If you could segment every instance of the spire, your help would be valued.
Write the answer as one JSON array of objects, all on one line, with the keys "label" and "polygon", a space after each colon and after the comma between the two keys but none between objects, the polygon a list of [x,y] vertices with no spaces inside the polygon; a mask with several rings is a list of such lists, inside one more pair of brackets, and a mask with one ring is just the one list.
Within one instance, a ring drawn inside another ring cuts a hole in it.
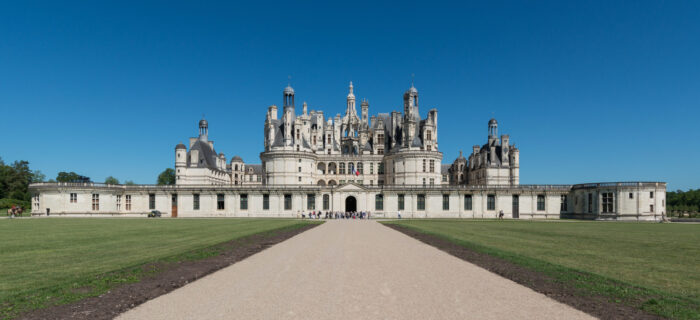
[{"label": "spire", "polygon": [[349,86],[349,91],[348,98],[352,97],[353,98],[354,98],[353,89],[354,88],[351,80]]}]

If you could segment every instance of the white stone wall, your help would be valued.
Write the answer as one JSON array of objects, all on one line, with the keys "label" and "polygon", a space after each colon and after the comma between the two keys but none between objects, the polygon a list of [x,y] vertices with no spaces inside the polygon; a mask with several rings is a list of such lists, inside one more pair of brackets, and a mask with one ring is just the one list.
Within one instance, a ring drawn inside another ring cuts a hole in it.
[{"label": "white stone wall", "polygon": [[[311,211],[346,211],[346,198],[351,196],[356,198],[358,211],[370,211],[373,217],[396,217],[398,210],[399,195],[404,195],[404,207],[401,211],[405,218],[496,218],[501,210],[507,219],[513,218],[513,196],[519,196],[519,219],[546,219],[569,218],[632,220],[659,220],[665,211],[665,183],[640,184],[636,186],[602,184],[598,186],[566,187],[531,186],[506,188],[439,186],[431,188],[392,186],[382,188],[349,184],[335,187],[301,186],[276,187],[266,186],[249,187],[183,186],[106,186],[43,183],[31,185],[30,190],[40,195],[40,206],[32,208],[32,214],[44,214],[49,207],[52,214],[144,214],[149,212],[149,194],[155,194],[155,209],[169,217],[172,213],[172,195],[177,194],[178,217],[296,217]],[[601,195],[609,191],[616,195],[614,209],[610,214],[601,212]],[[575,197],[582,197],[586,202],[589,192],[594,203],[593,213],[588,213]],[[383,210],[376,210],[375,203],[377,193],[383,195]],[[92,193],[99,194],[99,210],[92,210]],[[292,209],[284,209],[284,197],[287,193],[292,196]],[[464,208],[464,195],[472,195],[472,210]],[[217,209],[217,194],[224,194],[225,208]],[[567,195],[567,212],[561,212],[561,195]],[[544,211],[537,208],[537,196],[544,196],[545,203]],[[248,195],[248,209],[241,209],[241,194]],[[194,193],[200,194],[200,206],[197,211],[193,206]],[[310,193],[315,195],[315,208],[308,207],[307,198]],[[425,198],[425,210],[418,210],[418,198],[422,194]],[[495,207],[491,211],[487,205],[489,195],[495,195]],[[329,194],[329,210],[323,208],[323,194]],[[263,198],[265,194],[269,195],[269,209],[263,209]],[[449,195],[449,209],[443,209],[443,195]],[[126,195],[131,195],[131,211],[126,208]],[[70,203],[70,193],[77,193],[77,203]],[[116,199],[121,194],[121,206],[117,210]],[[633,198],[629,200],[629,193],[633,193]]]}]

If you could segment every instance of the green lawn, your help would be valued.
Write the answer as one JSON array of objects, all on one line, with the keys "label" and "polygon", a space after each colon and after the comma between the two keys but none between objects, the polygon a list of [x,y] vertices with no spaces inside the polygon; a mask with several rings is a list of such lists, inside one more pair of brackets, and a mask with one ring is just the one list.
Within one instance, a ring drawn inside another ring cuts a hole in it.
[{"label": "green lawn", "polygon": [[441,236],[479,251],[502,256],[510,260],[529,260],[586,272],[675,296],[691,299],[690,308],[698,308],[700,299],[700,224],[674,224],[567,221],[507,221],[405,220],[389,222],[417,229],[422,232]]},{"label": "green lawn", "polygon": [[[0,219],[0,296],[0,306],[5,304],[22,296],[43,295],[53,288],[80,284],[103,273],[122,269],[208,247],[220,243],[257,233],[290,227],[300,227],[308,222],[289,219],[166,219],[86,218],[28,219]],[[0,310],[8,316],[7,310]]]}]

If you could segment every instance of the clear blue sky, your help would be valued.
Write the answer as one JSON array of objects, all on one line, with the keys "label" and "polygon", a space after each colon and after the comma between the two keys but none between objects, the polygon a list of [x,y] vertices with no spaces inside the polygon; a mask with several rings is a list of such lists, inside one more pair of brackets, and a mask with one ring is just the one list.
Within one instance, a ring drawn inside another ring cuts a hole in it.
[{"label": "clear blue sky", "polygon": [[291,74],[299,113],[302,100],[331,116],[344,111],[348,81],[353,80],[357,99],[368,98],[371,113],[400,110],[402,93],[409,87],[412,73],[419,91],[423,117],[432,106],[439,110],[438,135],[444,163],[451,163],[461,149],[468,153],[472,145],[485,143],[488,119],[495,115],[503,132],[521,149],[521,184],[646,180],[668,181],[670,190],[700,187],[700,130],[700,1],[561,1],[399,2],[387,3],[351,1],[314,3],[298,1],[243,3],[88,1],[6,1],[0,4],[0,107],[2,116],[0,155],[6,162],[23,159],[52,178],[60,171],[74,171],[101,182],[108,175],[141,183],[154,183],[159,172],[174,165],[174,146],[197,134],[197,121],[206,114],[216,149],[229,158],[239,154],[247,163],[259,163],[266,106],[282,103],[282,90]]}]

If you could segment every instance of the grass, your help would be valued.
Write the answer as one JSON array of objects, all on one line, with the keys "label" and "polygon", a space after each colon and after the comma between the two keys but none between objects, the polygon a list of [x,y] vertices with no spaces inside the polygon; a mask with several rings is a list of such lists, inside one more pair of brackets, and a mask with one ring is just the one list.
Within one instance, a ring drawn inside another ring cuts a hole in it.
[{"label": "grass", "polygon": [[[493,255],[549,275],[561,282],[576,286],[584,294],[602,295],[613,301],[622,303],[643,300],[637,307],[656,314],[671,318],[700,319],[700,224],[618,223],[611,222],[529,221],[398,220],[388,222],[408,227],[421,232],[442,237],[477,251]],[[629,286],[618,286],[619,282]]]},{"label": "grass", "polygon": [[0,219],[0,318],[15,317],[18,313],[57,304],[68,303],[90,296],[96,296],[123,282],[137,281],[143,274],[142,264],[163,260],[188,260],[199,259],[218,254],[212,247],[217,244],[254,234],[304,226],[307,222],[289,219],[156,219],[98,218],[94,219],[78,218],[63,218],[59,219]]}]

